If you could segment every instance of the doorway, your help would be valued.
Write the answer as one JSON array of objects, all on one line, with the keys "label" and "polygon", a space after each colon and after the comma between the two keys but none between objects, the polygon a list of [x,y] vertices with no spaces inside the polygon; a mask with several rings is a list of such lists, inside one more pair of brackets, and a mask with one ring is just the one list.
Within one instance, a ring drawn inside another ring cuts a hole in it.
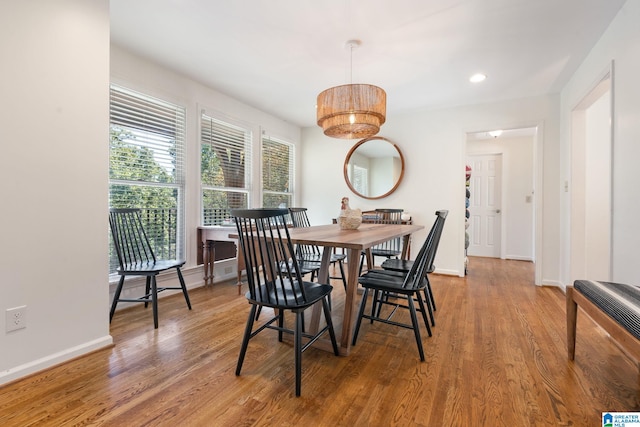
[{"label": "doorway", "polygon": [[[571,282],[576,279],[587,279],[607,281],[611,279],[611,220],[612,198],[611,194],[612,182],[612,110],[611,73],[609,69],[572,112],[571,163],[571,178],[572,190],[571,195],[570,260]],[[568,191],[567,184],[564,191]]]},{"label": "doorway", "polygon": [[469,240],[467,254],[473,256],[482,256],[536,262],[536,197],[535,193],[536,179],[537,138],[538,126],[533,126],[499,131],[488,131],[468,133],[466,143],[466,163],[472,168],[470,178],[469,225],[467,229]]}]

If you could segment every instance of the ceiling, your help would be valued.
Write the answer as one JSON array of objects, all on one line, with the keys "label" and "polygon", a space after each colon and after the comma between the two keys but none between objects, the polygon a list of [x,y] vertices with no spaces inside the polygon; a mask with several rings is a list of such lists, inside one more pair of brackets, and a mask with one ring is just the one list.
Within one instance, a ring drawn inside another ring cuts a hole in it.
[{"label": "ceiling", "polygon": [[[245,103],[302,127],[315,126],[315,105],[317,94],[326,88],[352,82],[374,84],[387,90],[387,121],[397,114],[421,108],[435,109],[521,98],[559,92],[599,38],[623,4],[624,0],[346,0],[134,0],[110,0],[112,43],[176,71]],[[344,45],[349,39],[359,39],[363,44],[353,52],[350,72],[350,51]],[[478,71],[489,76],[483,83],[473,84],[467,79]]]}]

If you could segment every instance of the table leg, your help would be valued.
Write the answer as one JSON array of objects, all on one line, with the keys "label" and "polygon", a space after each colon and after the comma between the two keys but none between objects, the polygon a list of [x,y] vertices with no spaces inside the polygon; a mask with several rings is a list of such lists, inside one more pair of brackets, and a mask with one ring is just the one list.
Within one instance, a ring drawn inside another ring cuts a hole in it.
[{"label": "table leg", "polygon": [[412,235],[408,234],[404,236],[403,237],[403,246],[402,250],[401,259],[405,260],[409,258],[410,254],[410,248],[411,236]]},{"label": "table leg", "polygon": [[238,244],[236,245],[237,249],[236,259],[237,261],[237,281],[238,295],[241,295],[242,287],[242,272],[246,267],[243,253],[240,249]]},{"label": "table leg", "polygon": [[318,283],[328,284],[330,283],[329,274],[330,262],[332,247],[324,247],[323,249],[320,268],[318,274]]},{"label": "table leg", "polygon": [[216,242],[212,240],[213,241],[209,241],[210,246],[209,257],[209,266],[210,264],[209,276],[211,285],[213,285],[214,280],[214,276],[215,254],[215,248]]},{"label": "table leg", "polygon": [[373,256],[370,248],[369,248],[365,250],[365,256],[367,264],[367,271],[369,270],[373,270],[374,268],[374,264],[375,260],[374,256]]},{"label": "table leg", "polygon": [[[322,255],[321,264],[318,274],[318,283],[326,284],[330,283],[329,274],[329,267],[332,247],[324,247]],[[312,311],[311,321],[309,326],[309,330],[311,334],[315,334],[319,329],[320,318],[322,311],[322,303],[318,303],[313,306]]]},{"label": "table leg", "polygon": [[213,263],[215,260],[215,251],[213,247],[214,243],[213,240],[207,240],[202,243],[202,261],[204,272],[204,285],[207,286],[210,280],[213,285]]},{"label": "table leg", "polygon": [[[356,302],[359,271],[360,250],[356,249],[347,249],[347,287],[341,331],[336,331],[340,355],[346,356],[350,353],[351,343],[351,336],[353,331],[354,315],[356,308],[357,300]],[[331,247],[325,247],[323,251],[323,256],[318,281],[321,283],[329,283],[329,270]],[[310,333],[315,333],[319,328],[320,318],[322,310],[320,303],[313,305],[311,321],[309,327]],[[334,321],[334,324],[340,323]],[[329,348],[327,345],[323,347]]]},{"label": "table leg", "polygon": [[344,310],[341,336],[339,338],[339,346],[340,354],[345,356],[350,353],[351,343],[351,337],[353,332],[354,314],[356,310],[356,300],[358,283],[359,263],[360,255],[361,251],[357,249],[347,249],[347,288],[346,292]]},{"label": "table leg", "polygon": [[206,286],[208,276],[207,263],[207,255],[208,255],[206,247],[206,243],[201,241],[199,250],[202,255],[203,273],[203,280]]}]

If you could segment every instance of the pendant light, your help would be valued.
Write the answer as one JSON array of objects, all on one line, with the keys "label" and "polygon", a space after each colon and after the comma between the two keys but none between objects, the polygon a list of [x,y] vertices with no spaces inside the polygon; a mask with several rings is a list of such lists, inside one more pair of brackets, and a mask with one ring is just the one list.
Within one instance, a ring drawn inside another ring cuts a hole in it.
[{"label": "pendant light", "polygon": [[362,44],[359,40],[350,40],[346,42],[346,47],[350,49],[350,64],[351,80],[350,84],[338,86],[327,89],[319,94],[317,98],[317,123],[323,130],[325,135],[336,138],[347,139],[359,139],[373,136],[379,132],[381,125],[385,122],[386,110],[386,92],[379,87],[368,84],[352,84],[353,62],[353,50]]}]

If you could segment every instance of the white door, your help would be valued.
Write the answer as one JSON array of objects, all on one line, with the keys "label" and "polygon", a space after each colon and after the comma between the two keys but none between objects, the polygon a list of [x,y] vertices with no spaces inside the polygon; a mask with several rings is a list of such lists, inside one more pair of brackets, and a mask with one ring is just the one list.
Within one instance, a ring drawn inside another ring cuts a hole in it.
[{"label": "white door", "polygon": [[479,256],[500,258],[501,254],[501,195],[502,155],[498,154],[478,155],[469,156],[469,164],[472,168],[470,182],[470,196],[469,217],[470,225],[468,229],[470,240],[467,254],[471,256]]}]

